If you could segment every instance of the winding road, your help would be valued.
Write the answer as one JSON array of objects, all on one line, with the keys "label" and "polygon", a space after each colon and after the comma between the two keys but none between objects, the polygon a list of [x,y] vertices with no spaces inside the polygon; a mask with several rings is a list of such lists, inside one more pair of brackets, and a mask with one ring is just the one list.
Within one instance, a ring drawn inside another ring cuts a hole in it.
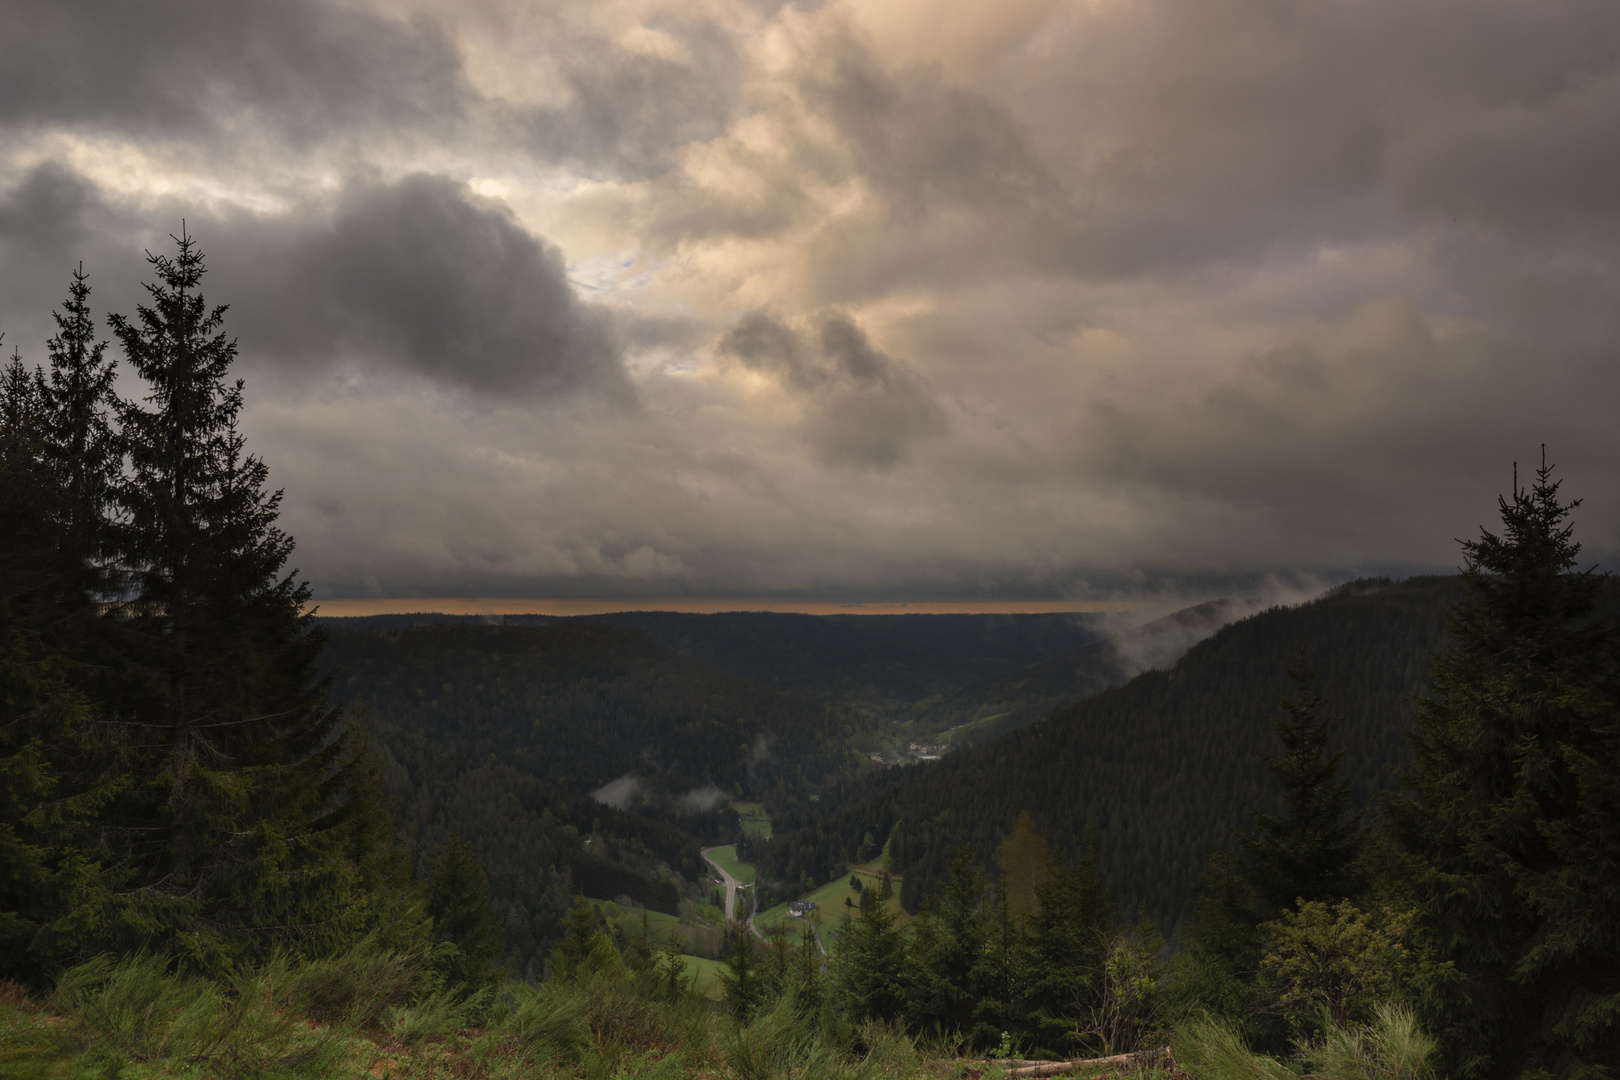
[{"label": "winding road", "polygon": [[[724,909],[727,922],[735,921],[735,911],[736,893],[740,883],[718,862],[710,857],[710,852],[718,849],[713,847],[701,850],[704,858],[721,876],[726,888]],[[765,937],[754,924],[752,911],[747,922],[749,930],[763,941]]]}]

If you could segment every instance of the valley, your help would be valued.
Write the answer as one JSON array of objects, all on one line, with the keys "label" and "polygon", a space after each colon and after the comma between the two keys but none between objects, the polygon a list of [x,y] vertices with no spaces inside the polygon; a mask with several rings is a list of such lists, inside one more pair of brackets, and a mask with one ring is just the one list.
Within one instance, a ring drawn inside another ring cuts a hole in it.
[{"label": "valley", "polygon": [[[692,955],[713,959],[722,946],[704,910],[740,913],[767,939],[804,924],[786,913],[789,901],[811,901],[828,949],[861,897],[849,884],[887,869],[902,925],[941,887],[947,852],[965,840],[987,872],[1015,816],[1029,810],[1060,862],[1094,849],[1113,900],[1174,937],[1188,917],[1209,859],[1249,805],[1266,805],[1262,756],[1289,665],[1305,655],[1344,725],[1338,738],[1356,800],[1363,803],[1401,767],[1404,701],[1421,690],[1428,659],[1440,646],[1454,579],[1354,583],[1310,604],[1249,614],[1239,601],[1211,602],[1111,634],[1101,616],[936,616],[630,615],[573,619],[507,617],[499,626],[478,620],[404,616],[328,621],[334,691],[368,711],[418,864],[457,827],[483,859],[497,909],[505,909],[510,966],[538,971],[571,891],[675,919]],[[744,889],[712,882],[721,868]]]}]

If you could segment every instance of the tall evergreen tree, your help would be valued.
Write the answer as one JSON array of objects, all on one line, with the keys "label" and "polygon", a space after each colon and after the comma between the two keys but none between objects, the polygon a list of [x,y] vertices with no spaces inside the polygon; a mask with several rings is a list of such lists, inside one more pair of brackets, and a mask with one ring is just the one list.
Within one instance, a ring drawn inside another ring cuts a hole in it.
[{"label": "tall evergreen tree", "polygon": [[114,388],[117,373],[115,362],[106,355],[106,343],[95,339],[95,325],[88,304],[90,288],[81,263],[72,276],[67,300],[53,315],[58,331],[47,344],[51,366],[48,382],[42,384],[41,400],[46,459],[60,488],[59,541],[71,557],[81,562],[89,574],[85,584],[99,593],[110,584],[100,577],[98,563],[105,554],[108,505],[122,459],[111,420],[116,403]]},{"label": "tall evergreen tree", "polygon": [[102,728],[87,689],[86,639],[94,612],[82,588],[81,569],[63,540],[65,502],[59,462],[51,458],[51,415],[46,384],[15,355],[0,380],[0,975],[39,985],[47,982],[55,966],[91,937],[116,907],[120,870],[104,842],[95,820],[127,780],[102,754]]},{"label": "tall evergreen tree", "polygon": [[975,971],[989,943],[985,878],[975,861],[973,849],[965,843],[958,843],[947,864],[945,886],[913,942],[916,976],[909,993],[908,1014],[924,1029],[967,1033],[973,1030],[975,1006],[979,998]]},{"label": "tall evergreen tree", "polygon": [[[1029,1013],[1026,991],[1030,973],[1025,939],[1020,922],[1015,917],[1005,893],[998,890],[990,897],[986,945],[974,966],[970,978],[976,994],[971,1033],[974,1042],[981,1046],[995,1045],[1005,1032],[1016,1032],[1022,1035]],[[1019,1038],[1021,1048],[1026,1040]]]},{"label": "tall evergreen tree", "polygon": [[847,922],[840,936],[834,963],[834,978],[846,1010],[854,1017],[891,1019],[899,1015],[906,997],[907,977],[904,940],[896,925],[896,916],[887,900],[879,898],[877,889],[864,891],[861,907],[856,918]]},{"label": "tall evergreen tree", "polygon": [[770,976],[766,970],[752,936],[743,925],[727,925],[727,938],[728,952],[725,968],[719,976],[727,1009],[739,1023],[746,1023],[765,1003],[769,995]]},{"label": "tall evergreen tree", "polygon": [[1235,837],[1234,850],[1217,854],[1206,877],[1207,890],[1185,931],[1174,977],[1173,993],[1184,1010],[1210,1010],[1241,1026],[1250,1043],[1273,1053],[1286,1050],[1290,1033],[1275,1012],[1265,1008],[1268,991],[1259,978],[1262,945],[1261,924],[1306,902],[1337,901],[1356,895],[1364,886],[1361,831],[1349,807],[1349,784],[1337,778],[1344,752],[1327,753],[1339,721],[1327,713],[1325,700],[1315,692],[1315,677],[1301,656],[1289,672],[1294,688],[1293,699],[1283,699],[1275,727],[1284,752],[1279,756],[1264,755],[1267,770],[1279,784],[1281,813],[1272,816],[1251,807],[1254,829]]},{"label": "tall evergreen tree", "polygon": [[1266,766],[1281,788],[1282,813],[1277,816],[1254,811],[1254,831],[1238,839],[1237,870],[1257,898],[1262,916],[1268,919],[1285,910],[1295,910],[1301,902],[1339,900],[1356,894],[1362,886],[1359,858],[1361,845],[1360,830],[1349,808],[1349,782],[1338,778],[1344,751],[1326,751],[1339,722],[1326,712],[1326,701],[1314,691],[1315,675],[1301,658],[1289,673],[1294,685],[1293,699],[1280,702],[1284,715],[1277,720],[1276,729],[1283,747],[1282,756],[1264,755]]},{"label": "tall evergreen tree", "polygon": [[1417,908],[1420,933],[1441,959],[1453,961],[1463,978],[1461,997],[1428,1002],[1453,1074],[1461,1076],[1591,1078],[1620,1074],[1620,679],[1620,636],[1611,622],[1591,617],[1603,577],[1578,567],[1570,515],[1580,501],[1564,502],[1545,458],[1533,484],[1498,500],[1503,529],[1463,543],[1466,597],[1449,620],[1454,643],[1431,665],[1431,695],[1420,701],[1410,737],[1414,761],[1404,779],[1409,792],[1387,800],[1384,808],[1394,857],[1393,874]]},{"label": "tall evergreen tree", "polygon": [[122,722],[130,733],[138,790],[121,805],[120,835],[135,869],[140,916],[123,926],[123,938],[164,944],[206,970],[279,946],[317,953],[340,943],[376,914],[378,882],[365,881],[363,848],[387,843],[363,809],[374,774],[356,751],[344,714],[327,703],[314,666],[324,640],[307,612],[310,590],[284,569],[293,541],[275,525],[282,493],[266,491],[267,468],[246,452],[238,425],[244,383],[227,379],[238,347],[222,330],[225,307],[209,308],[199,290],[205,263],[191,236],[181,234],[176,257],[148,256],[156,278],[134,320],[114,315],[110,321],[127,360],[149,387],[148,406],[124,402],[119,410],[130,473],[115,492],[121,514],[114,549],[131,586],[119,617],[132,643]]},{"label": "tall evergreen tree", "polygon": [[427,912],[433,921],[433,932],[436,940],[456,945],[457,953],[448,966],[447,975],[452,982],[475,990],[496,980],[501,974],[495,963],[501,951],[501,923],[491,910],[484,871],[471,847],[453,829],[449,838],[430,868]]},{"label": "tall evergreen tree", "polygon": [[1107,899],[1099,862],[1089,844],[1073,868],[1054,868],[1037,890],[1038,907],[1029,922],[1030,982],[1026,999],[1030,1009],[1028,1025],[1035,1047],[1053,1052],[1072,1051],[1074,1046],[1065,1043],[1077,1017],[1083,1016],[1093,1003],[1118,917],[1117,907]]},{"label": "tall evergreen tree", "polygon": [[584,979],[595,973],[614,970],[619,962],[619,954],[611,939],[601,928],[602,920],[594,905],[582,895],[576,895],[574,903],[566,917],[563,937],[554,948],[549,959],[548,977],[566,980]]}]

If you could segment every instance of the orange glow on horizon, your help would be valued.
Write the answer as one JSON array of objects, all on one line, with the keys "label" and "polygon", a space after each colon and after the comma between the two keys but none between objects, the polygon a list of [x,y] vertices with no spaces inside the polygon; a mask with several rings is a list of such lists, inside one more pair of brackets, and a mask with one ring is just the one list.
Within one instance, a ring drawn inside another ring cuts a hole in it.
[{"label": "orange glow on horizon", "polygon": [[717,598],[544,599],[475,598],[361,598],[318,601],[315,606],[319,615],[330,617],[351,617],[385,614],[520,615],[574,616],[647,611],[709,614],[727,612],[763,612],[823,615],[844,614],[894,615],[899,614],[1000,614],[1121,613],[1133,607],[1129,601],[999,601],[959,602],[911,601],[799,601]]}]

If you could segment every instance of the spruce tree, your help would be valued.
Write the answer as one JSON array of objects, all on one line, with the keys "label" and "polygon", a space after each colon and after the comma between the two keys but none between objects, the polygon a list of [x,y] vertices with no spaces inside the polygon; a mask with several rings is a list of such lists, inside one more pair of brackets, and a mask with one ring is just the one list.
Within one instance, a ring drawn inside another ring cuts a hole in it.
[{"label": "spruce tree", "polygon": [[889,903],[878,896],[878,890],[869,889],[864,892],[861,908],[855,919],[847,921],[840,936],[834,963],[834,977],[846,1011],[856,1018],[892,1019],[901,1013],[906,996],[907,980],[905,942],[896,925],[896,916]]},{"label": "spruce tree", "polygon": [[130,469],[114,493],[121,520],[112,537],[129,589],[117,615],[131,649],[120,719],[129,733],[137,790],[121,802],[118,832],[134,870],[138,916],[121,927],[123,945],[138,941],[170,947],[203,970],[217,970],[279,946],[316,954],[340,945],[377,918],[384,882],[365,878],[376,845],[389,843],[366,812],[375,775],[356,749],[346,717],[327,702],[314,665],[324,641],[309,612],[310,589],[284,569],[293,541],[275,525],[282,493],[266,490],[267,466],[246,452],[238,423],[244,383],[228,378],[238,347],[222,330],[225,307],[209,308],[199,290],[205,262],[190,235],[181,234],[176,257],[148,255],[156,277],[134,319],[112,316],[113,330],[131,367],[149,386],[148,407],[122,402],[118,411]]},{"label": "spruce tree", "polygon": [[94,611],[83,591],[80,570],[63,537],[64,487],[50,453],[50,411],[44,379],[14,355],[0,382],[0,976],[43,986],[61,963],[93,938],[105,920],[116,916],[123,877],[95,820],[127,782],[103,755],[100,720],[90,694],[86,642]]},{"label": "spruce tree", "polygon": [[974,972],[987,947],[989,934],[985,901],[985,879],[975,860],[972,848],[964,842],[956,845],[947,864],[945,887],[936,902],[932,902],[913,942],[915,976],[909,986],[908,1015],[925,1030],[971,1032],[974,1022],[974,1007],[979,998]]},{"label": "spruce tree", "polygon": [[1570,516],[1580,501],[1564,502],[1545,459],[1531,487],[1498,500],[1503,529],[1463,543],[1466,596],[1449,618],[1453,643],[1431,665],[1429,696],[1420,701],[1410,737],[1414,760],[1404,779],[1407,792],[1385,803],[1393,876],[1417,908],[1420,939],[1461,973],[1461,995],[1425,1002],[1454,1076],[1595,1078],[1620,1074],[1620,724],[1620,638],[1613,623],[1592,616],[1604,577],[1579,567]]},{"label": "spruce tree", "polygon": [[1206,892],[1184,933],[1170,992],[1182,1012],[1209,1011],[1239,1025],[1250,1044],[1269,1052],[1285,1052],[1290,1033],[1270,1004],[1271,990],[1260,977],[1261,923],[1297,909],[1302,902],[1338,901],[1359,894],[1365,883],[1361,866],[1362,834],[1349,806],[1349,784],[1337,778],[1343,753],[1326,751],[1338,724],[1314,688],[1315,677],[1302,654],[1289,672],[1294,688],[1293,699],[1283,699],[1275,727],[1284,753],[1263,757],[1280,790],[1281,814],[1273,815],[1251,808],[1255,828],[1234,837],[1234,850],[1217,853],[1206,876]]},{"label": "spruce tree", "polygon": [[105,554],[109,501],[121,464],[117,435],[111,421],[116,402],[114,387],[117,373],[114,361],[106,355],[106,343],[95,339],[95,326],[88,304],[90,288],[81,263],[72,276],[67,300],[53,315],[58,331],[47,344],[51,369],[41,395],[45,457],[60,488],[59,537],[68,554],[83,565],[87,573],[86,586],[99,594],[111,585],[101,576],[99,563]]},{"label": "spruce tree", "polygon": [[434,860],[429,873],[430,893],[426,911],[433,921],[433,933],[436,940],[453,944],[457,950],[447,966],[446,975],[452,983],[474,991],[498,979],[501,973],[495,964],[502,949],[500,921],[491,910],[484,871],[471,847],[453,829],[447,843]]},{"label": "spruce tree", "polygon": [[813,928],[807,925],[802,928],[800,940],[793,956],[788,977],[788,990],[796,1007],[804,1014],[814,1012],[822,1006],[824,999],[823,959]]},{"label": "spruce tree", "polygon": [[44,422],[41,385],[43,377],[36,371],[30,371],[24,363],[20,353],[15,347],[0,377],[0,449],[7,455],[3,459],[10,469],[23,469],[25,460],[30,468],[43,454]]},{"label": "spruce tree", "polygon": [[1037,890],[1038,907],[1029,923],[1030,982],[1026,999],[1029,1010],[1027,1023],[1035,1047],[1056,1053],[1075,1049],[1065,1041],[1073,1028],[1073,1018],[1084,1015],[1094,1005],[1099,981],[1118,916],[1117,908],[1107,897],[1099,864],[1089,840],[1074,868],[1055,868]]},{"label": "spruce tree", "polygon": [[727,944],[729,948],[725,968],[719,976],[727,1009],[738,1023],[746,1023],[767,1001],[768,979],[750,933],[742,926],[732,925],[727,928]]},{"label": "spruce tree", "polygon": [[1267,919],[1306,902],[1339,900],[1356,895],[1362,886],[1359,858],[1361,845],[1360,829],[1349,810],[1349,782],[1337,778],[1345,751],[1326,752],[1339,720],[1326,713],[1326,701],[1314,691],[1315,675],[1301,658],[1289,673],[1294,686],[1293,698],[1280,702],[1284,714],[1275,725],[1284,750],[1281,756],[1264,755],[1266,766],[1281,788],[1282,814],[1270,815],[1254,811],[1254,831],[1238,839],[1237,869],[1259,903],[1260,914]]}]

